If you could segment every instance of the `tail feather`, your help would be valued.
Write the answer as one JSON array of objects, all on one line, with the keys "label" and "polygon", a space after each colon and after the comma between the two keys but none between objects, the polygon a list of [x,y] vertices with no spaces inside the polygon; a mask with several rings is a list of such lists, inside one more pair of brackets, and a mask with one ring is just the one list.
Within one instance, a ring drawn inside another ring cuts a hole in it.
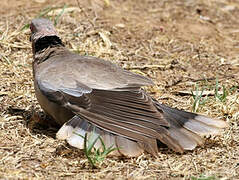
[{"label": "tail feather", "polygon": [[[204,143],[204,139],[200,136],[186,129],[182,128],[179,130],[186,135],[188,135],[186,136],[194,140],[195,143],[196,141],[197,145],[198,145],[202,146]],[[193,149],[189,149],[187,150],[191,150]]]},{"label": "tail feather", "polygon": [[216,128],[219,129],[227,127],[228,125],[225,121],[217,119],[214,119],[201,115],[176,109],[177,108],[172,108],[162,104],[159,104],[157,101],[156,104],[160,109],[164,111],[164,113],[168,114],[173,117],[177,119],[180,122],[178,123],[184,124],[188,122],[188,120],[194,120],[207,125],[207,126],[211,126]]},{"label": "tail feather", "polygon": [[195,118],[195,120],[199,121],[208,125],[219,128],[224,128],[228,127],[228,124],[224,121],[216,119],[209,118],[205,116],[201,115],[197,115]]},{"label": "tail feather", "polygon": [[182,146],[180,147],[184,147],[182,148],[186,150],[191,150],[193,149],[197,146],[197,142],[186,134],[180,131],[180,129],[174,128],[169,128],[170,135]]},{"label": "tail feather", "polygon": [[[112,134],[104,130],[102,130],[89,123],[78,116],[74,116],[74,117],[62,126],[57,133],[56,136],[57,139],[65,140],[72,146],[80,149],[84,149],[84,137],[87,132],[89,139],[90,137],[93,142],[99,135],[101,137],[103,141],[106,148],[113,147],[113,148],[117,148],[117,150],[111,152],[110,155],[113,156],[120,156],[133,157],[138,156],[143,153],[144,149],[136,142],[120,136]],[[94,146],[96,148],[102,148],[102,143],[98,140]]]},{"label": "tail feather", "polygon": [[138,143],[123,137],[119,136],[116,137],[116,142],[119,152],[123,155],[129,157],[134,157],[138,156],[144,152],[144,148],[143,150]]},{"label": "tail feather", "polygon": [[195,119],[189,119],[188,121],[184,123],[183,127],[197,134],[201,135],[218,134],[220,131],[220,129],[216,127],[205,124],[200,122]]},{"label": "tail feather", "polygon": [[85,121],[83,121],[76,116],[73,117],[73,118],[62,126],[57,133],[56,136],[57,139],[66,140],[67,140],[68,143],[74,147],[81,149],[85,148],[84,147],[84,137],[86,133],[88,133],[91,128],[87,122]]},{"label": "tail feather", "polygon": [[178,119],[174,118],[170,114],[166,113],[164,113],[164,116],[170,124],[170,128],[168,128],[169,133],[170,131],[170,136],[174,138],[183,148],[185,150],[190,150],[194,149],[197,145],[202,145],[203,143],[203,139],[198,135],[191,131],[186,128],[184,128]]},{"label": "tail feather", "polygon": [[163,111],[164,115],[164,116],[168,122],[169,122],[170,126],[168,130],[173,138],[178,141],[178,142],[184,149],[185,150],[190,150],[194,149],[197,145],[202,145],[204,142],[203,138],[200,137],[203,135],[209,135],[218,134],[221,130],[223,128],[227,127],[227,123],[224,121],[216,119],[212,119],[205,116],[180,110],[166,106],[157,102],[156,101],[156,105],[160,111]]}]

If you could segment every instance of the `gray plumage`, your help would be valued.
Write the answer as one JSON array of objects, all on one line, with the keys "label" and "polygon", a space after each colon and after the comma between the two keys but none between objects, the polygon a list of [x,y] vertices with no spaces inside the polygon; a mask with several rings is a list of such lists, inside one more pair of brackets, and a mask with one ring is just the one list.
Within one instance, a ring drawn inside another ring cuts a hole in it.
[{"label": "gray plumage", "polygon": [[[200,135],[214,134],[218,133],[220,129],[226,127],[227,123],[221,120],[213,119],[200,115],[171,108],[161,104],[149,96],[140,87],[153,85],[153,82],[147,78],[125,70],[107,61],[93,57],[83,56],[70,52],[63,44],[57,34],[52,23],[46,19],[33,19],[31,25],[31,37],[34,62],[33,63],[34,83],[37,98],[43,110],[53,118],[61,127],[57,134],[57,138],[62,139],[66,139],[70,145],[83,149],[83,139],[73,132],[84,135],[95,129],[96,133],[102,137],[106,145],[118,147],[118,151],[112,152],[116,155],[133,156],[137,156],[146,151],[156,156],[158,151],[157,141],[162,142],[175,151],[181,153],[185,150],[192,150],[198,145],[203,144],[203,140]],[[98,142],[97,146],[101,146]]]}]

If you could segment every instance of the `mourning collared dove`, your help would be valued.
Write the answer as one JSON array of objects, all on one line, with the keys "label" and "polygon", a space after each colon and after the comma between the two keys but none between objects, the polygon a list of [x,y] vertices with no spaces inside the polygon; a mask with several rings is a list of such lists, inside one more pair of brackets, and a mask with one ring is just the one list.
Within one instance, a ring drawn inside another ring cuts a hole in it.
[{"label": "mourning collared dove", "polygon": [[[125,70],[115,65],[108,61],[94,57],[86,56],[81,56],[70,51],[64,46],[53,25],[48,19],[39,18],[32,21],[30,26],[33,56],[34,60],[33,65],[34,83],[36,96],[41,106],[45,112],[51,116],[53,120],[61,126],[56,135],[57,139],[65,139],[72,146],[82,149],[84,146],[84,139],[79,134],[83,136],[88,133],[95,131],[96,135],[100,135],[107,147],[112,145],[118,149],[112,155],[122,155],[130,157],[138,156],[146,151],[156,156],[158,152],[158,142],[163,143],[173,150],[181,153],[187,150],[192,150],[198,145],[203,145],[203,140],[202,135],[217,134],[223,128],[227,127],[226,121],[209,118],[205,116],[168,107],[158,102],[147,94],[141,87],[153,85],[153,82],[147,78]],[[102,146],[98,142],[95,146]]]}]

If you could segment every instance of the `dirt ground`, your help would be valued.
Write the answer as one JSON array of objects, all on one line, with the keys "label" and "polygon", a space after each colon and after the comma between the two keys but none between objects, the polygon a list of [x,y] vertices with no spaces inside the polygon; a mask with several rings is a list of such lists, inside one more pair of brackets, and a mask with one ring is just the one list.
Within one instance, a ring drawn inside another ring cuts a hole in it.
[{"label": "dirt ground", "polygon": [[[6,0],[1,0],[0,19],[0,179],[7,179],[191,179],[203,176],[207,179],[239,179],[239,98],[238,86],[239,68],[239,4],[237,0],[160,0],[78,0]],[[149,93],[161,102],[177,108],[192,111],[194,102],[191,92],[196,90],[200,91],[204,90],[206,101],[198,106],[197,112],[229,122],[229,127],[218,136],[206,137],[205,145],[183,154],[177,154],[166,148],[161,148],[158,159],[146,154],[136,158],[107,158],[99,168],[95,170],[91,169],[83,152],[69,146],[66,142],[55,139],[56,128],[48,124],[44,115],[38,104],[34,94],[31,64],[32,60],[31,45],[29,41],[30,29],[24,28],[33,18],[43,15],[57,21],[56,26],[60,36],[67,47],[76,52],[103,58],[118,64],[127,69],[152,78],[156,85],[147,89]],[[223,91],[223,85],[227,93],[224,99],[215,98],[215,88],[217,79],[219,86],[219,92]]]}]

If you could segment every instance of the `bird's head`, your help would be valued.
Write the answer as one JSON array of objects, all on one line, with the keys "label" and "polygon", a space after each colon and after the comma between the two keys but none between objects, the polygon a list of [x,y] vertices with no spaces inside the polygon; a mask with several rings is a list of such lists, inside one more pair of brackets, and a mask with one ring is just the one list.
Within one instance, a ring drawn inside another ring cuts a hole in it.
[{"label": "bird's head", "polygon": [[30,28],[31,32],[30,41],[32,42],[32,46],[33,52],[34,53],[39,50],[41,50],[52,44],[56,44],[57,43],[62,44],[61,40],[60,39],[57,34],[57,32],[53,24],[50,20],[43,18],[36,18],[31,21]]},{"label": "bird's head", "polygon": [[39,39],[48,36],[57,36],[57,33],[53,24],[50,20],[43,18],[37,18],[32,20],[30,25],[31,35],[30,40],[31,42],[35,42]]}]

